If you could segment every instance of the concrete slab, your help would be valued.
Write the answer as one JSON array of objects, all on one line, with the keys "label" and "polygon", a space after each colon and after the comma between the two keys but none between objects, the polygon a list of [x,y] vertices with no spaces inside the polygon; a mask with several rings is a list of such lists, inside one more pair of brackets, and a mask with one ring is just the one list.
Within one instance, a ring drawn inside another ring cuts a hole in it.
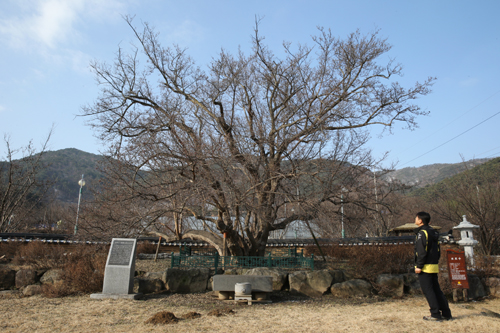
[{"label": "concrete slab", "polygon": [[214,275],[213,278],[213,291],[221,291],[234,292],[236,283],[240,283],[247,282],[251,284],[252,288],[252,293],[257,292],[273,292],[272,276],[262,276],[240,275]]}]

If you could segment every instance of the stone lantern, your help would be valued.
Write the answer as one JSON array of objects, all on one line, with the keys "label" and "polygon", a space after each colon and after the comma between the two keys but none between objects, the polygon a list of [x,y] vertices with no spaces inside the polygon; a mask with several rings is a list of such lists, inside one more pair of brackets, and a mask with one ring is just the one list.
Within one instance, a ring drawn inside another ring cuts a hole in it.
[{"label": "stone lantern", "polygon": [[452,228],[460,231],[461,240],[456,242],[458,245],[463,246],[465,254],[469,259],[472,265],[474,264],[473,253],[474,255],[473,247],[479,243],[473,237],[473,229],[479,228],[479,226],[473,224],[466,220],[466,215],[463,215],[463,219],[458,226]]}]

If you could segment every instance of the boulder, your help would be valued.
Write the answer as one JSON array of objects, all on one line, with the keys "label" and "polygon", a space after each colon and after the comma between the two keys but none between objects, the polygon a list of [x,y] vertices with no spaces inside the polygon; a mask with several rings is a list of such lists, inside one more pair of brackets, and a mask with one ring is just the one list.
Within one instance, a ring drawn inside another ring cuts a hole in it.
[{"label": "boulder", "polygon": [[164,273],[162,279],[165,284],[166,289],[172,292],[179,293],[189,293],[202,292],[206,291],[208,280],[210,276],[210,271],[208,268],[190,269],[184,270],[176,268],[168,268]]},{"label": "boulder", "polygon": [[288,285],[288,273],[276,268],[259,267],[259,268],[250,269],[243,274],[245,275],[272,276],[273,291],[279,291],[285,289]]},{"label": "boulder", "polygon": [[50,269],[44,273],[40,279],[41,284],[54,284],[63,280],[64,276],[64,271],[61,269]]},{"label": "boulder", "polygon": [[300,271],[289,274],[289,278],[290,292],[295,293],[301,294],[312,297],[321,297],[322,293],[314,289],[308,284],[307,277],[307,273],[303,271]]},{"label": "boulder", "polygon": [[134,278],[134,287],[133,289],[134,293],[140,293],[144,294],[155,293],[159,292],[165,289],[165,287],[164,283],[161,279],[145,278]]},{"label": "boulder", "polygon": [[421,289],[417,274],[413,273],[408,273],[403,275],[404,285],[404,293],[412,295],[421,294]]},{"label": "boulder", "polygon": [[468,294],[468,298],[471,299],[476,299],[480,298],[485,297],[488,295],[484,286],[480,279],[477,275],[473,274],[468,274],[469,289]]},{"label": "boulder", "polygon": [[377,277],[376,283],[380,289],[378,293],[382,296],[389,297],[403,297],[404,293],[404,278],[400,275],[382,274]]},{"label": "boulder", "polygon": [[372,285],[368,282],[364,280],[359,279],[355,279],[344,282],[333,284],[330,289],[333,296],[346,298],[356,296],[369,296],[373,295],[373,289]]},{"label": "boulder", "polygon": [[11,269],[7,267],[0,267],[0,290],[3,290],[12,289],[15,287],[15,283],[16,271]]},{"label": "boulder", "polygon": [[42,294],[43,290],[41,285],[37,285],[35,284],[33,285],[29,285],[24,288],[23,287],[22,294],[25,296],[32,296]]},{"label": "boulder", "polygon": [[496,277],[489,277],[486,282],[489,290],[489,294],[493,296],[499,297],[500,295],[500,278]]},{"label": "boulder", "polygon": [[327,270],[318,270],[320,271],[307,272],[301,271],[289,274],[289,278],[290,292],[297,293],[312,297],[319,297],[328,291],[335,279],[343,279],[343,275],[340,276],[339,272]]},{"label": "boulder", "polygon": [[334,278],[334,276],[332,272],[328,270],[318,270],[320,271],[307,272],[307,279],[309,284],[313,289],[318,291],[322,294],[326,293],[332,285]]},{"label": "boulder", "polygon": [[29,269],[22,269],[18,271],[17,272],[15,278],[15,284],[18,289],[22,288],[26,286],[35,284],[37,281],[37,273],[35,270]]}]

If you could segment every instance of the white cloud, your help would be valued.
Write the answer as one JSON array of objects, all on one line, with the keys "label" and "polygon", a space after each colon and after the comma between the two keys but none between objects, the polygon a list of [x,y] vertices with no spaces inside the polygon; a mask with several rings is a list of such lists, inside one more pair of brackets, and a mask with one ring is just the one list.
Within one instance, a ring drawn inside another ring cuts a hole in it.
[{"label": "white cloud", "polygon": [[125,9],[128,0],[39,0],[29,1],[30,6],[24,1],[12,1],[9,7],[12,14],[5,19],[0,19],[0,38],[6,41],[11,47],[32,49],[41,47],[51,49],[61,46],[70,41],[79,38],[78,23],[88,20],[101,20],[104,18],[110,18],[119,17]]},{"label": "white cloud", "polygon": [[479,82],[479,79],[474,77],[467,77],[469,78],[460,81],[459,83],[461,86],[468,87],[476,86]]},{"label": "white cloud", "polygon": [[1,113],[7,109],[1,105],[0,106],[0,113]]},{"label": "white cloud", "polygon": [[190,20],[186,20],[171,30],[172,32],[168,34],[168,38],[174,41],[179,44],[183,45],[184,44],[189,45],[203,38],[203,30],[201,26],[195,22]]},{"label": "white cloud", "polygon": [[81,11],[83,7],[83,1],[81,0],[70,1],[58,0],[49,0],[46,2],[41,4],[38,15],[31,21],[31,26],[33,35],[44,44],[52,48],[55,47],[58,42],[64,42],[67,38],[76,33],[74,26],[77,17],[77,13]]}]

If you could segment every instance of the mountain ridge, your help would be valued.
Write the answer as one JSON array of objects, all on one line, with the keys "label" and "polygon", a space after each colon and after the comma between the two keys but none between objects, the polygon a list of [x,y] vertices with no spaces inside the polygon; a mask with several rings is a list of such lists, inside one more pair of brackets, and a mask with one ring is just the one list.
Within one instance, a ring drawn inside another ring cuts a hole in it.
[{"label": "mountain ridge", "polygon": [[458,163],[438,163],[420,166],[421,167],[407,167],[390,172],[383,177],[383,179],[389,182],[396,180],[398,180],[404,184],[414,186],[415,188],[419,188],[438,183],[443,180],[451,177],[462,172],[487,162],[492,158],[484,158],[482,159],[475,159]]},{"label": "mountain ridge", "polygon": [[[42,179],[50,179],[55,182],[51,192],[54,196],[54,200],[65,202],[75,202],[78,200],[79,188],[78,182],[84,174],[85,185],[83,189],[84,192],[90,193],[89,189],[98,190],[99,186],[99,180],[103,178],[104,174],[99,169],[99,164],[104,161],[105,157],[101,155],[90,153],[74,148],[67,148],[53,151],[47,151],[44,153],[43,160],[48,166],[39,174]],[[426,165],[419,167],[408,167],[390,172],[381,178],[389,182],[397,180],[405,184],[414,186],[415,189],[423,188],[430,185],[438,183],[443,180],[454,176],[466,170],[471,169],[490,160],[491,159],[477,159],[459,163],[438,163]]]}]

